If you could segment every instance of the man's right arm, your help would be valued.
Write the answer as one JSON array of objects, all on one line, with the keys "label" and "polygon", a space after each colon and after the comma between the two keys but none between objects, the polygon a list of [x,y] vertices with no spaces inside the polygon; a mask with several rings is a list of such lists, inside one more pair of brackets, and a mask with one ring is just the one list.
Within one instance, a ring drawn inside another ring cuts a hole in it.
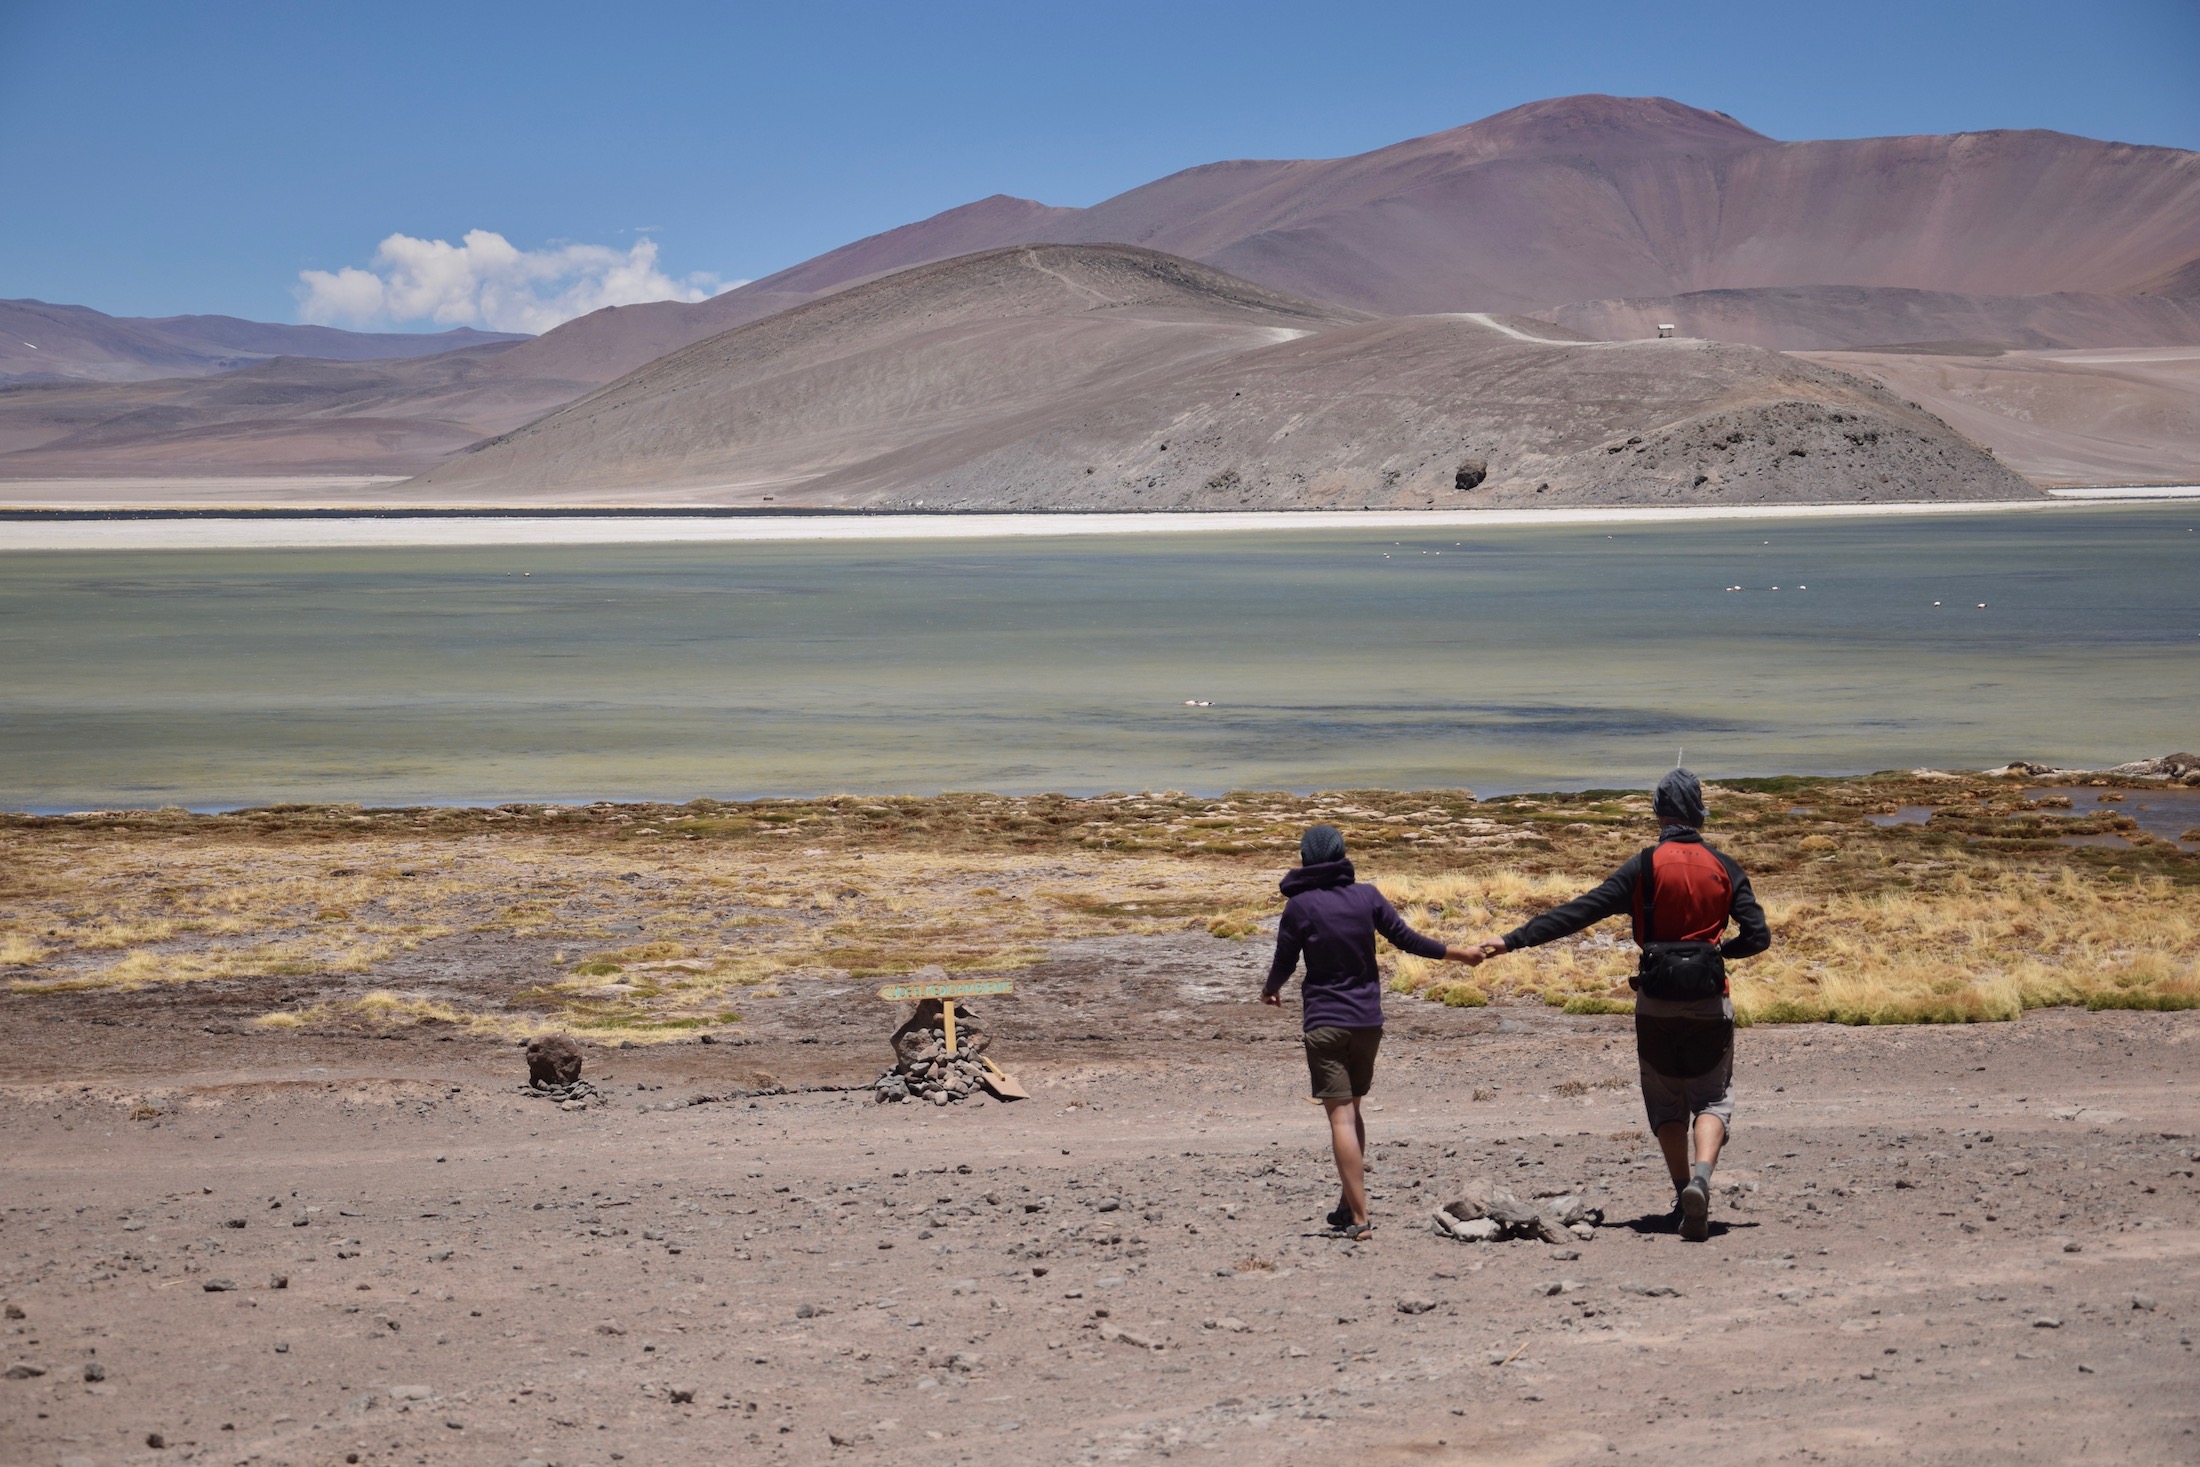
[{"label": "man's right arm", "polygon": [[1609,917],[1630,912],[1642,857],[1638,853],[1593,890],[1527,921],[1503,938],[1505,950],[1510,951],[1541,945],[1575,933]]}]

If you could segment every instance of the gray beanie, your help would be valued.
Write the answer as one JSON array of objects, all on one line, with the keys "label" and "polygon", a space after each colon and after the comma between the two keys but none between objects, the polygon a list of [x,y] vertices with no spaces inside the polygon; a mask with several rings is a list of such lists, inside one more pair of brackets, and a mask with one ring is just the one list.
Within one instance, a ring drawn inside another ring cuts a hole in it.
[{"label": "gray beanie", "polygon": [[1699,826],[1705,823],[1707,814],[1700,780],[1686,768],[1675,768],[1658,782],[1654,798],[1654,813],[1660,818]]},{"label": "gray beanie", "polygon": [[1346,858],[1346,848],[1342,833],[1334,826],[1327,824],[1317,824],[1305,830],[1300,843],[1301,864],[1308,866],[1333,863]]}]

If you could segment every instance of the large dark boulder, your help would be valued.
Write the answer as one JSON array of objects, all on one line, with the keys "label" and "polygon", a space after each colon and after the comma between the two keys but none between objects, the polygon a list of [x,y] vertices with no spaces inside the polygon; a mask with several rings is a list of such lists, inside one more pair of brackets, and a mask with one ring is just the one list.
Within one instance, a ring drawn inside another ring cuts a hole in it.
[{"label": "large dark boulder", "polygon": [[526,1046],[530,1085],[536,1088],[554,1088],[572,1085],[580,1079],[584,1054],[573,1041],[563,1036],[547,1036],[530,1040]]}]

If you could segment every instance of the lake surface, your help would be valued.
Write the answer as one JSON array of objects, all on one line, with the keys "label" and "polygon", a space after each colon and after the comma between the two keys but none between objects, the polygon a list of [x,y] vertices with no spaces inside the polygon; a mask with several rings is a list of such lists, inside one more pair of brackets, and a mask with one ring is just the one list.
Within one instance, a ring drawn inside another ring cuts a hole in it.
[{"label": "lake surface", "polygon": [[2097,766],[2200,744],[2200,504],[1923,518],[914,542],[28,553],[0,556],[0,805],[21,810],[322,800],[391,803],[720,797],[781,793],[1468,786],[1479,791],[1646,785],[1675,760],[1724,776],[2044,762]]}]

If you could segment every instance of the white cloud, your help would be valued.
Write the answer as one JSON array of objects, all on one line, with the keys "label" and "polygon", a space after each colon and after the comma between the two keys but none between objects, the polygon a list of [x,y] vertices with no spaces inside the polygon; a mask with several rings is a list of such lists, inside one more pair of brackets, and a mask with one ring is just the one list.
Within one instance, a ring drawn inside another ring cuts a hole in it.
[{"label": "white cloud", "polygon": [[666,300],[699,301],[742,283],[699,272],[675,279],[659,269],[657,243],[645,237],[624,251],[601,245],[566,245],[535,251],[520,250],[498,233],[474,229],[458,245],[394,233],[381,242],[370,268],[300,271],[300,316],[307,323],[363,327],[429,322],[442,327],[472,326],[491,330],[537,333],[602,307]]}]

